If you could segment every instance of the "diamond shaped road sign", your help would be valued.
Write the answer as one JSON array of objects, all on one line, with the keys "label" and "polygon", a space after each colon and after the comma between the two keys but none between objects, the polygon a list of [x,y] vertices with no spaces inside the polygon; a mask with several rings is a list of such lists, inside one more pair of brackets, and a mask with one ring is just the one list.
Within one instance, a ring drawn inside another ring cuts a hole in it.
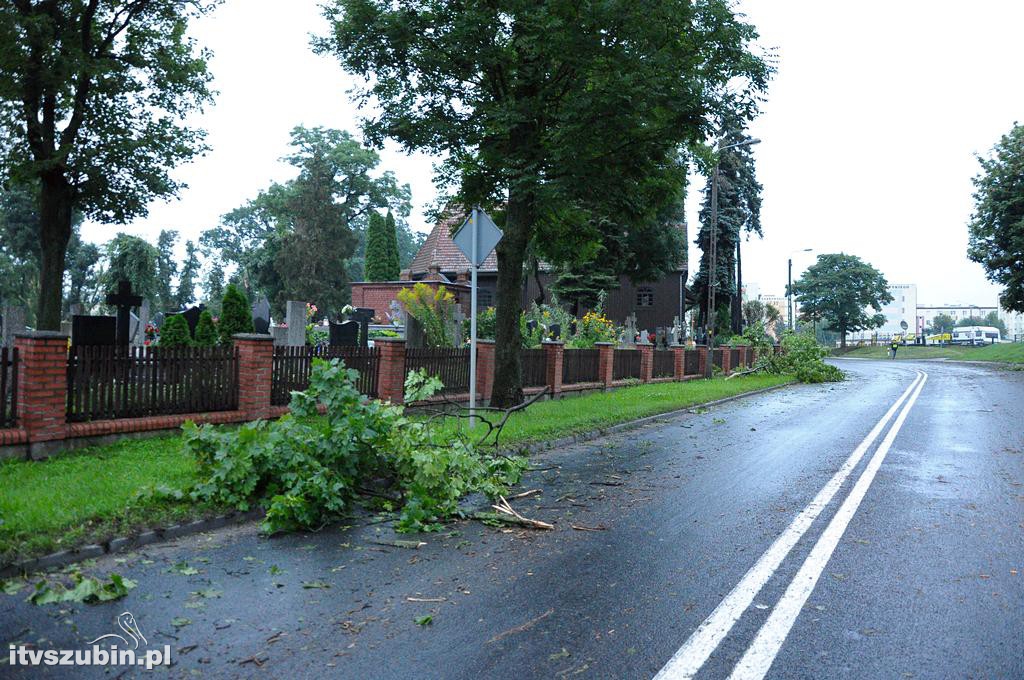
[{"label": "diamond shaped road sign", "polygon": [[[453,237],[453,241],[459,249],[470,261],[474,266],[479,267],[503,237],[503,233],[483,210],[477,210],[473,212],[476,217],[476,224],[474,225],[473,215],[469,216]],[[472,253],[473,227],[477,228],[477,243],[476,254]]]}]

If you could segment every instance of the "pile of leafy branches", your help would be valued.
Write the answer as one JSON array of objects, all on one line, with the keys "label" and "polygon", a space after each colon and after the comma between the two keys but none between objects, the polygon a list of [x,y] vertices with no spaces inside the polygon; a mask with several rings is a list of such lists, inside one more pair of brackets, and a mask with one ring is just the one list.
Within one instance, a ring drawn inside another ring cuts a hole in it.
[{"label": "pile of leafy branches", "polygon": [[784,332],[781,344],[781,353],[775,356],[773,344],[761,322],[756,322],[745,329],[743,337],[757,353],[757,364],[749,372],[763,371],[771,373],[792,375],[801,382],[809,383],[836,382],[845,380],[845,374],[838,368],[823,361],[828,354],[828,349],[819,344],[813,334],[808,332],[802,333]]},{"label": "pile of leafy branches", "polygon": [[[291,413],[271,422],[258,421],[235,429],[185,423],[185,442],[200,466],[200,480],[191,491],[193,499],[230,505],[244,511],[257,505],[266,508],[265,530],[271,532],[316,528],[342,517],[358,494],[383,495],[366,487],[383,481],[391,507],[401,506],[397,528],[408,531],[439,529],[441,520],[458,515],[458,500],[465,494],[477,491],[495,498],[517,482],[526,465],[526,459],[481,455],[467,439],[436,436],[434,421],[408,418],[403,407],[365,398],[354,386],[359,374],[336,360],[314,360],[308,390],[291,394]],[[407,402],[425,399],[441,389],[440,381],[420,371],[407,376]],[[318,413],[318,404],[326,408],[323,417]]]}]

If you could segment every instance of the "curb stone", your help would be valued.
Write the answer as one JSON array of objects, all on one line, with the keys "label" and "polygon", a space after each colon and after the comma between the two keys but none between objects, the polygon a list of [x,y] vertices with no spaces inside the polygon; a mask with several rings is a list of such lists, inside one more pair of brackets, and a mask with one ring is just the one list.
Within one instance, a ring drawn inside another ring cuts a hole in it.
[{"label": "curb stone", "polygon": [[5,566],[0,569],[0,578],[16,576],[37,571],[47,571],[85,560],[136,549],[150,544],[221,528],[233,523],[239,524],[262,518],[263,510],[253,510],[245,513],[229,513],[187,523],[149,530],[134,535],[116,537],[103,544],[92,544],[76,549],[65,550]]},{"label": "curb stone", "polygon": [[[130,536],[116,537],[101,545],[97,544],[88,545],[76,550],[66,550],[5,566],[0,569],[0,579],[31,572],[50,570],[62,567],[87,559],[123,552],[156,543],[221,528],[232,523],[240,524],[261,518],[263,514],[261,508],[243,513],[228,513],[201,520],[154,529]],[[593,430],[589,432],[526,445],[522,447],[501,449],[501,453],[507,454],[520,452],[537,453],[554,448],[591,441],[607,435],[631,430],[650,424],[659,420],[693,412],[697,409],[707,408],[793,386],[791,382],[739,394],[629,421]],[[470,513],[485,510],[491,506],[487,503],[461,508],[465,512]]]}]

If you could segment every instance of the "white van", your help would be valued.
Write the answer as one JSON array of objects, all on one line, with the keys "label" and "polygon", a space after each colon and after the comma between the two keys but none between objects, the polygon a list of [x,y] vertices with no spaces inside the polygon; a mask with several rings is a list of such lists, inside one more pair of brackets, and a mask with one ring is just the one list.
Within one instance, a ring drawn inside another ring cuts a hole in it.
[{"label": "white van", "polygon": [[955,327],[952,334],[952,344],[965,345],[985,345],[1000,342],[1000,333],[998,329],[994,327],[977,326]]}]

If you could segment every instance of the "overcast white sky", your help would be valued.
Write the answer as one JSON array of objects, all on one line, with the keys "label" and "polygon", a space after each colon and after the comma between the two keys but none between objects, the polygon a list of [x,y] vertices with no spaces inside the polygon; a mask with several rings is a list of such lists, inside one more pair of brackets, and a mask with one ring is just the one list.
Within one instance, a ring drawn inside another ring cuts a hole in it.
[{"label": "overcast white sky", "polygon": [[[755,150],[763,192],[763,240],[750,241],[744,252],[744,278],[765,293],[783,294],[787,256],[798,249],[857,254],[880,269],[892,283],[917,283],[919,303],[995,304],[999,290],[986,281],[981,267],[966,260],[967,224],[972,207],[971,178],[979,169],[974,153],[984,153],[1024,115],[1024,90],[1021,86],[1019,29],[1024,23],[1024,2],[1009,0],[963,3],[948,1],[748,2],[739,5],[761,32],[763,45],[778,47],[779,70],[751,134],[764,140]],[[345,93],[353,82],[332,59],[312,54],[308,34],[325,30],[315,0],[229,0],[214,14],[195,26],[194,35],[215,53],[211,66],[220,95],[199,122],[208,130],[211,153],[176,173],[191,186],[175,202],[153,204],[149,217],[127,226],[85,225],[85,238],[101,242],[120,229],[155,240],[160,228],[174,228],[191,239],[274,180],[287,180],[294,173],[277,159],[287,153],[288,132],[294,125],[320,125],[356,131],[358,114]],[[434,199],[430,158],[404,155],[393,147],[382,153],[382,166],[412,186],[414,206],[412,227],[427,230],[422,212]],[[696,178],[687,211],[694,235],[701,181]],[[813,263],[812,253],[794,255],[795,272]],[[691,246],[691,263],[700,254]]]}]

